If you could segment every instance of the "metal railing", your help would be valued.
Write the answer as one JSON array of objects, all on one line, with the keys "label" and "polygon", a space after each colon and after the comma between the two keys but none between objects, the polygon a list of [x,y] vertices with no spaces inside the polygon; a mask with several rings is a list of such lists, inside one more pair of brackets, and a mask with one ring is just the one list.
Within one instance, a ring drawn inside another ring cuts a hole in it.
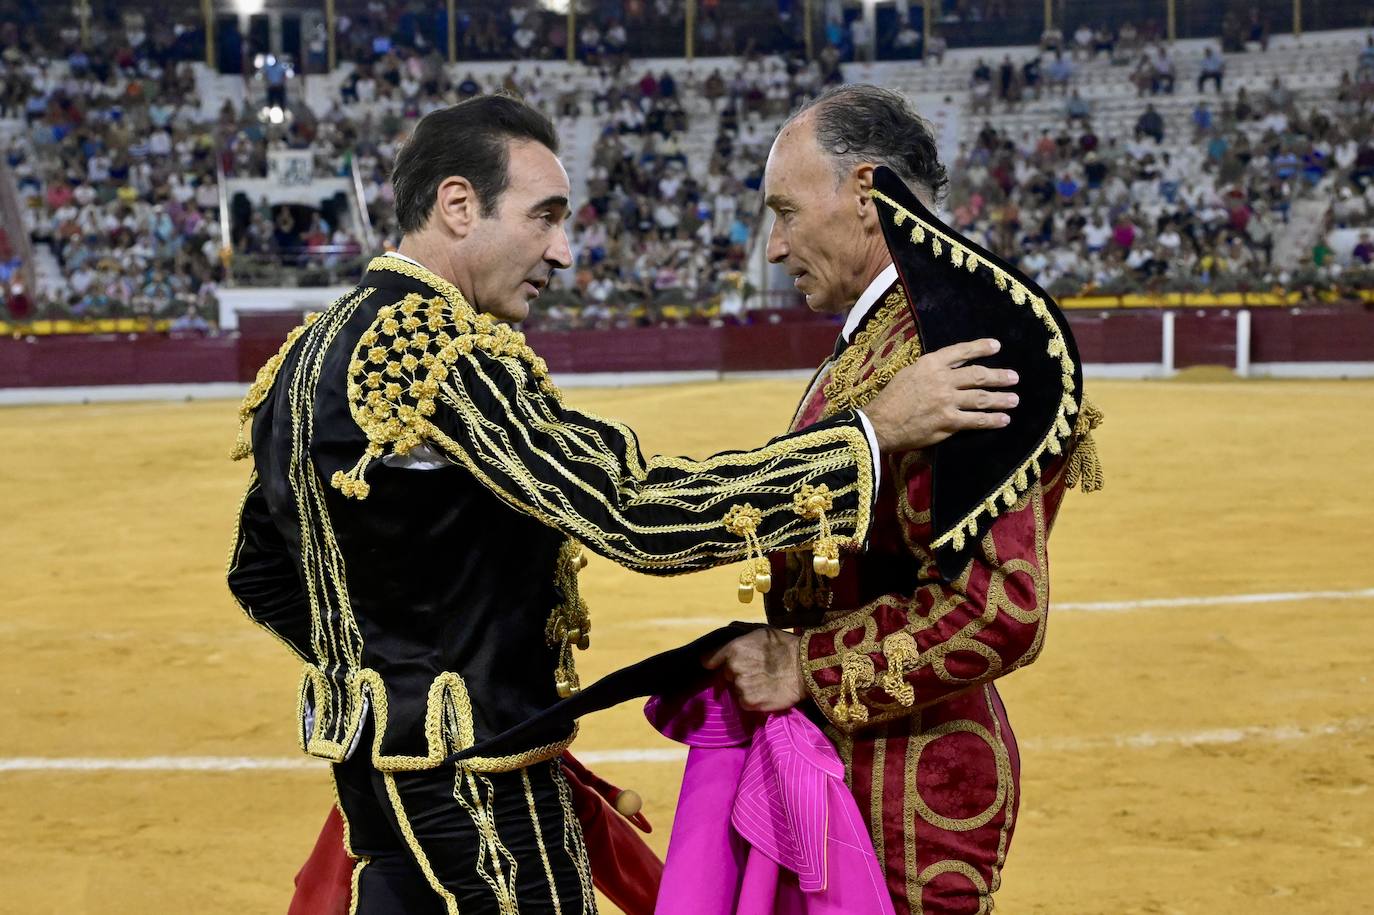
[{"label": "metal railing", "polygon": [[370,258],[355,247],[330,245],[281,251],[268,254],[251,254],[237,253],[233,255],[235,284],[240,287],[263,286],[309,288],[352,285],[360,279]]},{"label": "metal railing", "polygon": [[365,190],[363,185],[361,176],[356,166],[356,155],[349,156],[350,190],[355,217],[358,221],[359,232],[362,242],[363,250],[374,250],[374,233],[370,213],[367,206]]},{"label": "metal railing", "polygon": [[[36,300],[37,293],[33,246],[19,206],[17,186],[12,170],[6,161],[0,160],[0,225],[4,230],[14,254],[22,262],[19,272],[28,296]],[[5,291],[0,289],[0,303],[6,299]]]}]

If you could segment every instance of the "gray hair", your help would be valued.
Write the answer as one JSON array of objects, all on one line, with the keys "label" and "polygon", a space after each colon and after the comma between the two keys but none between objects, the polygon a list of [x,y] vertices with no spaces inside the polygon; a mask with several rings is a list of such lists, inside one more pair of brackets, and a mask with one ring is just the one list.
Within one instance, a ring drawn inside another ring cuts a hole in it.
[{"label": "gray hair", "polygon": [[918,115],[905,98],[893,91],[866,84],[833,86],[803,106],[788,119],[789,124],[808,112],[813,116],[818,146],[833,159],[837,181],[843,180],[858,164],[869,163],[888,166],[913,189],[928,191],[932,205],[940,200],[949,184],[945,166],[940,162],[934,135],[928,123]]}]

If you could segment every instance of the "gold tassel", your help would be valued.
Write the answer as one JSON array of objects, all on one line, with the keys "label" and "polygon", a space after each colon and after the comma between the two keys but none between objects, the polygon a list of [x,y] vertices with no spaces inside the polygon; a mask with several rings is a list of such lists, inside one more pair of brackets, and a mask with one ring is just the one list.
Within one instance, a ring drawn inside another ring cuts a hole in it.
[{"label": "gold tassel", "polygon": [[348,472],[337,471],[331,476],[330,483],[346,497],[361,500],[366,499],[370,492],[370,485],[363,479],[367,466],[374,458],[382,456],[382,445],[370,442],[359,460]]},{"label": "gold tassel", "polygon": [[1104,487],[1104,473],[1092,432],[1105,419],[1102,411],[1085,399],[1075,429],[1075,444],[1067,463],[1065,474],[1065,485],[1069,488],[1077,488],[1086,493],[1098,491]]},{"label": "gold tassel", "polygon": [[590,646],[589,635],[591,624],[588,608],[580,593],[577,575],[586,564],[586,558],[581,546],[576,540],[568,539],[562,544],[554,575],[554,585],[562,597],[561,603],[553,610],[546,625],[546,643],[558,649],[559,654],[555,672],[557,693],[562,699],[578,693],[581,688],[572,649],[585,650]]},{"label": "gold tassel", "polygon": [[839,575],[840,567],[840,538],[833,535],[825,512],[833,509],[833,498],[827,485],[813,486],[804,483],[793,498],[793,509],[802,519],[819,521],[820,535],[813,544],[813,570],[819,576],[833,578]]},{"label": "gold tassel", "polygon": [[762,520],[762,512],[750,504],[746,503],[730,507],[723,522],[727,532],[743,538],[746,543],[747,559],[745,567],[740,573],[737,596],[741,603],[751,603],[755,591],[766,593],[771,589],[771,571],[757,535],[757,529]]},{"label": "gold tassel", "polygon": [[246,423],[241,421],[235,444],[231,450],[230,455],[230,459],[234,461],[239,461],[251,456],[252,452],[245,435],[245,429]]}]

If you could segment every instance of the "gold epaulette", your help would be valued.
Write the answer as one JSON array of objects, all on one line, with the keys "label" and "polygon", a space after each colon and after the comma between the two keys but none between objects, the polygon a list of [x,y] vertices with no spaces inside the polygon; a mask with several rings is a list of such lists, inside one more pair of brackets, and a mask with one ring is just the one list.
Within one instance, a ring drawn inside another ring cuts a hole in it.
[{"label": "gold epaulette", "polygon": [[305,315],[304,322],[291,330],[279,349],[259,370],[238,410],[239,428],[235,444],[230,453],[231,460],[237,461],[249,457],[252,452],[245,430],[253,414],[266,398],[287,355],[294,344],[321,315],[317,311]]},{"label": "gold epaulette", "polygon": [[346,496],[363,500],[371,490],[364,477],[368,464],[388,453],[404,455],[434,435],[435,402],[447,385],[452,367],[459,359],[480,350],[495,358],[514,357],[525,365],[542,391],[558,399],[558,391],[548,376],[546,363],[529,348],[523,334],[473,309],[455,288],[446,294],[426,298],[417,293],[407,294],[399,303],[381,307],[372,325],[361,335],[349,362],[347,395],[351,414],[369,442],[353,469],[334,472],[330,483]]}]

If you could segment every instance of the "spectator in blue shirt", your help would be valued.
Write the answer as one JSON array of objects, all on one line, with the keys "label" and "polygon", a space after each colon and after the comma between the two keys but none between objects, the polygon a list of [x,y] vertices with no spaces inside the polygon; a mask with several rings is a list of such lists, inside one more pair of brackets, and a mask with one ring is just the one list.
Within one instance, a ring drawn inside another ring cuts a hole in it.
[{"label": "spectator in blue shirt", "polygon": [[1199,101],[1192,113],[1192,119],[1195,129],[1196,134],[1200,136],[1209,132],[1212,128],[1214,121],[1213,115],[1205,101]]},{"label": "spectator in blue shirt", "polygon": [[286,108],[286,82],[288,69],[284,61],[269,55],[262,70],[267,87],[267,103],[269,107]]},{"label": "spectator in blue shirt", "polygon": [[1056,51],[1054,60],[1050,64],[1048,68],[1048,86],[1052,89],[1057,88],[1062,93],[1066,93],[1074,72],[1074,66],[1068,59],[1064,57],[1061,51]]},{"label": "spectator in blue shirt", "polygon": [[1220,55],[1214,54],[1211,46],[1204,49],[1204,57],[1200,64],[1200,70],[1197,82],[1197,91],[1201,94],[1207,81],[1213,81],[1219,95],[1223,90],[1222,86],[1225,64],[1224,60]]}]

